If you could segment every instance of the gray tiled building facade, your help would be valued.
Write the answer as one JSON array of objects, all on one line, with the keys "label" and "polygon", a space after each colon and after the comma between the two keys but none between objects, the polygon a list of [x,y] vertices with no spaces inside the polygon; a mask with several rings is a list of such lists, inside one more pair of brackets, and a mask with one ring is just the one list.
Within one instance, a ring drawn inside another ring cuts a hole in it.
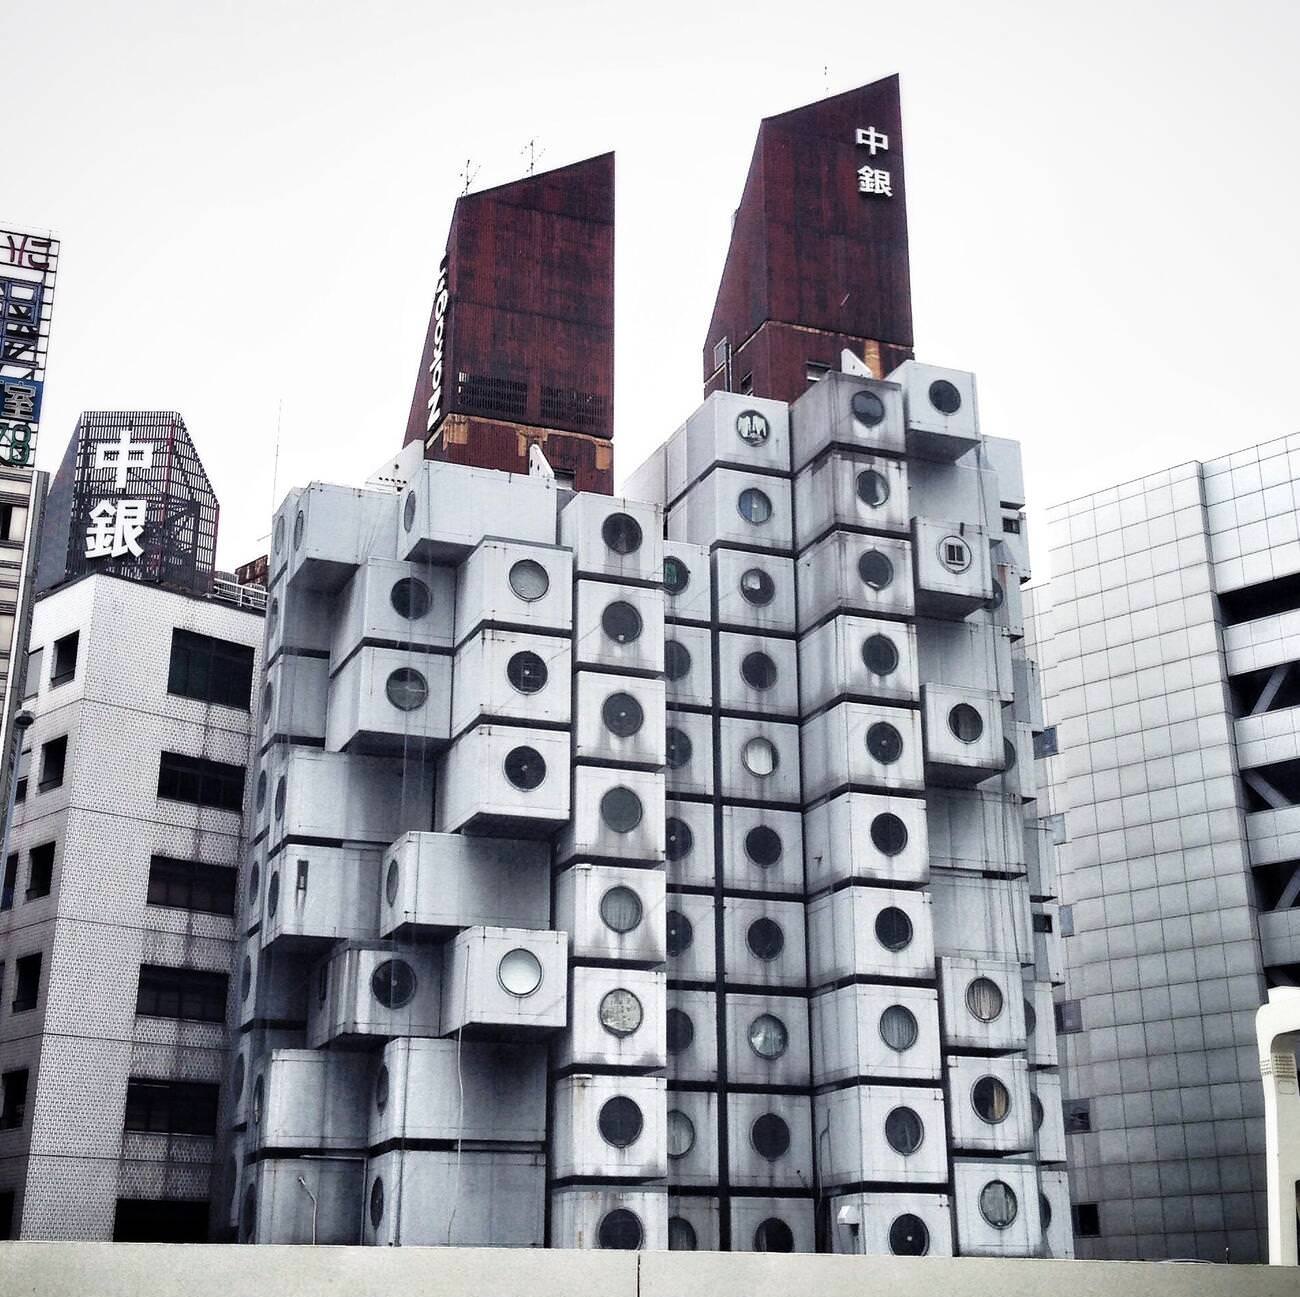
[{"label": "gray tiled building facade", "polygon": [[1051,585],[1029,591],[1031,652],[1042,664],[1047,726],[1037,754],[1060,856],[1066,985],[1056,998],[1077,1250],[1082,1257],[1256,1261],[1266,1256],[1264,1134],[1253,1016],[1269,985],[1294,985],[1300,973],[1300,841],[1293,836],[1300,793],[1300,715],[1292,675],[1300,641],[1290,631],[1300,612],[1300,572],[1296,493],[1300,477],[1300,437],[1289,437],[1209,462],[1184,464],[1059,506],[1050,512]]}]

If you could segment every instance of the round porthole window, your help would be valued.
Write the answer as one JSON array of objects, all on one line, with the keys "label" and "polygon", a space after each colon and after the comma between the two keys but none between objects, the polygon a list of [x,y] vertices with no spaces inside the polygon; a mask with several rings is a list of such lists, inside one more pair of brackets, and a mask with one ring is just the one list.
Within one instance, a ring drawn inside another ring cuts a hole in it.
[{"label": "round porthole window", "polygon": [[669,1158],[679,1159],[689,1153],[694,1146],[696,1135],[694,1124],[686,1113],[676,1108],[667,1112],[667,1151]]},{"label": "round porthole window", "polygon": [[674,596],[679,595],[687,589],[690,579],[689,569],[684,561],[676,556],[666,556],[664,560],[664,586],[667,593]]},{"label": "round porthole window", "polygon": [[755,777],[762,778],[770,776],[777,768],[779,760],[777,750],[769,739],[758,736],[747,740],[742,749],[742,761],[746,769]]},{"label": "round porthole window", "polygon": [[853,393],[851,400],[851,410],[853,417],[869,427],[875,427],[883,421],[886,415],[885,405],[877,393],[868,389],[859,389]]},{"label": "round porthole window", "polygon": [[768,962],[777,959],[784,949],[784,936],[780,925],[768,917],[760,917],[752,922],[747,931],[747,944],[752,954],[761,961]]},{"label": "round porthole window", "polygon": [[373,1228],[378,1229],[384,1214],[385,1199],[383,1179],[377,1176],[372,1185],[369,1201],[369,1214],[371,1222]]},{"label": "round porthole window", "polygon": [[923,1142],[924,1134],[923,1122],[915,1111],[905,1106],[893,1108],[887,1116],[885,1122],[885,1135],[890,1147],[903,1156],[909,1156],[918,1150]]},{"label": "round porthole window", "polygon": [[790,1227],[784,1220],[773,1217],[763,1220],[755,1231],[754,1242],[754,1250],[758,1252],[789,1253],[794,1252],[794,1236]]},{"label": "round porthole window", "polygon": [[296,514],[293,531],[293,546],[295,550],[300,548],[304,538],[305,532],[305,514],[300,508]]},{"label": "round porthole window", "polygon": [[389,905],[395,904],[397,899],[399,879],[399,867],[396,860],[390,860],[386,873],[385,888],[385,894]]},{"label": "round porthole window", "polygon": [[901,734],[893,725],[886,722],[876,722],[869,727],[866,737],[866,747],[872,758],[882,764],[892,764],[898,760],[903,750],[903,742]]},{"label": "round porthole window", "polygon": [[259,812],[264,808],[266,801],[268,786],[268,778],[266,770],[264,769],[259,772],[256,787],[255,798],[256,808]]},{"label": "round porthole window", "polygon": [[688,1014],[679,1008],[671,1007],[666,1010],[666,1046],[669,1053],[674,1055],[682,1053],[692,1044],[694,1036],[693,1024]]},{"label": "round porthole window", "polygon": [[965,539],[954,534],[950,534],[941,540],[938,547],[938,554],[941,562],[946,569],[955,574],[962,574],[970,568],[972,560],[972,551]]},{"label": "round porthole window", "polygon": [[1024,1006],[1026,1036],[1033,1036],[1036,1031],[1037,1016],[1033,1005],[1028,999],[1024,999]]},{"label": "round porthole window", "polygon": [[270,721],[273,707],[274,697],[273,685],[268,681],[264,688],[262,698],[262,710],[261,723],[264,728]]},{"label": "round porthole window", "polygon": [[642,529],[635,519],[625,513],[615,513],[606,517],[602,525],[602,538],[609,549],[620,555],[630,555],[641,548],[643,538]]},{"label": "round porthole window", "polygon": [[751,1126],[750,1136],[753,1147],[764,1159],[773,1162],[779,1159],[789,1150],[791,1139],[789,1126],[783,1118],[774,1113],[767,1113],[758,1117]]},{"label": "round porthole window", "polygon": [[284,525],[284,516],[281,515],[276,518],[274,529],[273,551],[277,554],[281,553],[283,548],[285,523]]},{"label": "round porthole window", "polygon": [[250,908],[257,908],[260,892],[260,867],[255,860],[251,867],[248,884],[248,902]]},{"label": "round porthole window", "polygon": [[992,587],[993,593],[987,605],[990,611],[995,611],[1001,608],[1005,601],[1005,592],[1003,587],[997,579],[993,577],[992,582]]},{"label": "round porthole window", "polygon": [[379,964],[374,971],[371,980],[372,993],[382,1006],[388,1009],[397,1009],[403,1007],[413,999],[417,988],[417,979],[414,969],[403,959],[390,959]]},{"label": "round porthole window", "polygon": [[914,935],[911,921],[905,911],[895,906],[887,906],[878,913],[874,924],[876,937],[886,949],[895,952],[905,949],[911,942]]},{"label": "round porthole window", "polygon": [[999,1229],[1008,1228],[1014,1221],[1018,1213],[1018,1204],[1015,1192],[1004,1182],[995,1180],[986,1184],[981,1191],[979,1198],[980,1211],[987,1222],[993,1227]]},{"label": "round porthole window", "polygon": [[269,879],[267,901],[268,917],[273,919],[276,915],[278,908],[278,901],[280,886],[280,877],[278,871],[274,871]]},{"label": "round porthole window", "polygon": [[745,837],[744,844],[746,854],[753,863],[763,868],[771,867],[779,861],[783,852],[782,842],[778,833],[767,825],[757,825],[749,830]]},{"label": "round porthole window", "polygon": [[668,1220],[668,1244],[669,1250],[697,1250],[698,1246],[697,1234],[695,1228],[686,1218],[679,1216],[670,1216]]},{"label": "round porthole window", "polygon": [[634,830],[642,820],[643,810],[641,801],[635,792],[624,786],[618,786],[605,792],[600,801],[600,814],[603,821],[610,830],[616,833],[625,834]]},{"label": "round porthole window", "polygon": [[670,817],[666,820],[665,827],[666,854],[668,861],[677,862],[689,855],[693,847],[693,833],[688,823],[676,817]]},{"label": "round porthole window", "polygon": [[643,915],[642,903],[636,892],[625,886],[620,885],[608,889],[602,896],[599,907],[602,920],[609,929],[620,934],[630,932],[640,925]]},{"label": "round porthole window", "polygon": [[760,489],[751,487],[742,490],[738,498],[738,510],[742,518],[753,525],[762,525],[769,521],[772,515],[772,506],[770,498]]},{"label": "round porthole window", "polygon": [[546,764],[541,754],[531,747],[521,746],[510,751],[504,760],[503,767],[507,780],[515,787],[523,791],[530,791],[539,787],[546,777]]},{"label": "round porthole window", "polygon": [[544,567],[535,560],[525,559],[514,562],[509,570],[508,581],[512,592],[519,598],[527,602],[537,601],[546,595],[549,589],[549,577]]},{"label": "round porthole window", "polygon": [[880,591],[891,585],[894,577],[894,566],[888,556],[878,550],[870,550],[860,556],[858,562],[858,571],[860,579],[872,590]]},{"label": "round porthole window", "polygon": [[769,573],[759,568],[750,568],[742,574],[739,587],[743,598],[752,605],[761,607],[770,604],[775,594],[775,582]]},{"label": "round porthole window", "polygon": [[950,710],[948,720],[949,729],[959,741],[968,744],[974,743],[981,737],[984,727],[983,720],[979,712],[968,703],[959,703]]},{"label": "round porthole window", "polygon": [[613,1147],[624,1148],[634,1143],[641,1135],[643,1128],[643,1117],[639,1106],[631,1099],[625,1096],[615,1096],[603,1105],[598,1116],[598,1129],[603,1139]]},{"label": "round porthole window", "polygon": [[390,1079],[388,1067],[381,1064],[376,1077],[375,1094],[376,1110],[380,1113],[384,1112],[389,1101]]},{"label": "round porthole window", "polygon": [[413,491],[406,496],[403,506],[403,525],[405,531],[410,532],[414,525],[417,508],[417,494]]},{"label": "round porthole window", "polygon": [[683,679],[691,671],[691,656],[687,648],[680,642],[676,640],[666,640],[665,645],[665,676],[670,681],[677,681]]},{"label": "round porthole window", "polygon": [[609,1034],[621,1038],[633,1034],[641,1025],[643,1018],[642,1004],[634,993],[624,988],[617,988],[607,993],[602,999],[599,1008],[599,1018],[601,1025]]},{"label": "round porthole window", "polygon": [[543,659],[536,653],[526,650],[514,653],[508,661],[506,671],[508,682],[521,694],[530,695],[539,692],[548,683],[548,669]]},{"label": "round porthole window", "polygon": [[686,915],[676,910],[668,910],[666,917],[666,929],[667,951],[670,957],[680,956],[693,943],[693,926]]},{"label": "round porthole window", "polygon": [[870,507],[879,507],[887,501],[890,495],[888,482],[881,473],[873,469],[867,469],[859,473],[856,480],[857,494],[862,503]]},{"label": "round porthole window", "polygon": [[386,682],[385,691],[389,701],[397,710],[412,711],[424,706],[429,693],[427,681],[421,673],[412,668],[402,667],[392,672]]},{"label": "round porthole window", "polygon": [[1002,773],[1008,773],[1014,769],[1017,763],[1017,755],[1016,748],[1010,739],[1004,739],[1004,761]]},{"label": "round porthole window", "polygon": [[965,995],[966,1005],[971,1014],[980,1021],[992,1022],[1001,1014],[1004,1002],[1002,991],[996,983],[985,977],[977,977],[968,985]]},{"label": "round porthole window", "polygon": [[688,735],[680,729],[671,725],[666,727],[665,735],[666,741],[666,763],[669,769],[681,769],[690,761],[693,749],[692,743]]},{"label": "round porthole window", "polygon": [[1050,1227],[1052,1218],[1052,1211],[1050,1202],[1045,1194],[1040,1192],[1039,1196],[1040,1214],[1040,1221],[1041,1229],[1045,1234]]},{"label": "round porthole window", "polygon": [[632,1212],[622,1207],[609,1212],[602,1218],[598,1227],[597,1242],[602,1249],[617,1250],[638,1250],[643,1244],[644,1232],[640,1219]]},{"label": "round porthole window", "polygon": [[232,1080],[233,1101],[237,1103],[241,1099],[246,1077],[246,1065],[244,1056],[242,1053],[237,1056]]},{"label": "round porthole window", "polygon": [[788,1047],[788,1031],[780,1019],[770,1014],[761,1014],[752,1021],[748,1030],[748,1039],[751,1047],[758,1056],[770,1061],[782,1056]]},{"label": "round porthole window", "polygon": [[891,1224],[889,1232],[889,1245],[892,1254],[903,1256],[921,1256],[927,1254],[929,1247],[929,1235],[927,1227],[921,1218],[911,1213],[906,1213],[896,1218]]},{"label": "round porthole window", "polygon": [[765,653],[757,651],[746,654],[741,664],[741,675],[746,684],[757,690],[766,690],[776,683],[777,676],[777,668],[772,658]]},{"label": "round porthole window", "polygon": [[906,826],[902,819],[892,812],[883,812],[873,818],[870,828],[870,835],[873,845],[883,854],[890,856],[897,856],[906,848],[908,841],[908,834]]},{"label": "round porthole window", "polygon": [[524,998],[536,991],[541,984],[543,973],[540,961],[532,951],[519,947],[508,951],[499,962],[497,973],[499,983],[506,992],[518,998]]},{"label": "round porthole window", "polygon": [[421,619],[429,613],[432,603],[431,589],[423,582],[415,578],[408,577],[397,580],[390,591],[390,600],[393,608],[401,618],[412,621]]},{"label": "round porthole window", "polygon": [[287,793],[286,777],[282,775],[277,782],[274,803],[274,815],[277,822],[283,819],[286,807]]},{"label": "round porthole window", "polygon": [[902,1005],[890,1005],[882,1012],[879,1022],[880,1037],[888,1047],[896,1052],[904,1052],[915,1043],[918,1035],[918,1024],[912,1012]]},{"label": "round porthole window", "polygon": [[862,659],[868,671],[876,675],[885,676],[892,674],[897,668],[899,661],[898,651],[893,641],[886,636],[878,633],[867,638],[862,647]]},{"label": "round porthole window", "polygon": [[247,1000],[251,990],[252,980],[252,968],[251,957],[246,954],[243,959],[241,968],[240,989],[241,1002]]},{"label": "round porthole window", "polygon": [[929,387],[928,394],[930,402],[935,409],[942,414],[949,416],[953,415],[961,408],[962,400],[960,392],[953,383],[945,379],[939,379],[932,382]]},{"label": "round porthole window", "polygon": [[609,639],[618,644],[626,644],[634,642],[640,637],[643,627],[641,615],[633,605],[623,600],[616,600],[608,605],[604,610],[601,617],[601,623],[604,633]]},{"label": "round porthole window", "polygon": [[1039,1097],[1036,1093],[1030,1092],[1030,1099],[1031,1115],[1034,1130],[1037,1131],[1041,1129],[1045,1115],[1043,1106]]},{"label": "round porthole window", "polygon": [[1005,1120],[1009,1113],[1011,1104],[1010,1094],[1006,1086],[997,1077],[985,1076],[976,1081],[971,1092],[972,1105],[977,1115],[986,1123],[996,1125]]},{"label": "round porthole window", "polygon": [[617,737],[626,738],[635,735],[642,727],[644,720],[644,713],[640,703],[630,694],[620,691],[607,697],[602,706],[602,719],[607,729]]}]

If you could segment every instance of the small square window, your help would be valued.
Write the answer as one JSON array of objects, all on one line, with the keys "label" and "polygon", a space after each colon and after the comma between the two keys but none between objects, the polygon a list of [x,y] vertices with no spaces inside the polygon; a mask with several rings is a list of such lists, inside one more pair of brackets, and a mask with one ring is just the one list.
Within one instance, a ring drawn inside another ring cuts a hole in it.
[{"label": "small square window", "polygon": [[1074,1232],[1077,1237],[1099,1237],[1101,1233],[1099,1215],[1099,1203],[1079,1203],[1072,1206]]},{"label": "small square window", "polygon": [[1015,534],[1020,534],[1021,530],[1021,520],[1019,516],[1004,516],[1002,529],[1004,533]]},{"label": "small square window", "polygon": [[1033,928],[1034,932],[1039,933],[1051,933],[1053,930],[1052,916],[1047,913],[1036,913],[1032,916]]},{"label": "small square window", "polygon": [[51,686],[59,685],[75,678],[79,643],[79,632],[72,633],[54,641],[50,681]]},{"label": "small square window", "polygon": [[1089,1133],[1092,1129],[1090,1100],[1084,1099],[1073,1099],[1064,1101],[1063,1108],[1065,1130],[1067,1134]]},{"label": "small square window", "polygon": [[1058,754],[1057,726],[1051,726],[1033,735],[1034,757],[1041,759]]},{"label": "small square window", "polygon": [[23,1124],[28,1092],[28,1069],[19,1069],[0,1074],[0,1129],[17,1129]]},{"label": "small square window", "polygon": [[55,847],[54,841],[32,847],[30,854],[28,885],[25,900],[31,900],[48,896],[51,889]]},{"label": "small square window", "polygon": [[739,390],[740,394],[745,395],[752,395],[753,389],[753,380],[752,371],[743,375],[740,381]]},{"label": "small square window", "polygon": [[67,746],[67,735],[62,735],[41,745],[41,767],[38,788],[42,792],[61,786],[64,780]]},{"label": "small square window", "polygon": [[15,966],[16,977],[15,996],[12,1006],[14,1012],[30,1011],[36,1007],[39,990],[42,956],[39,952],[16,959]]},{"label": "small square window", "polygon": [[1081,1002],[1077,999],[1058,1001],[1054,1006],[1057,1034],[1074,1034],[1082,1031]]}]

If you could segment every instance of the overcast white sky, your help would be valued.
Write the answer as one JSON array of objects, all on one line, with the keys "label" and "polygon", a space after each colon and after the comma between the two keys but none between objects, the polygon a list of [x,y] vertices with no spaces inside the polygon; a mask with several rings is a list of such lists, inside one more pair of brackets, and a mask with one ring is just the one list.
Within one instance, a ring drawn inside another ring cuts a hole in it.
[{"label": "overcast white sky", "polygon": [[223,504],[219,564],[230,567],[265,549],[279,406],[283,406],[277,490],[314,478],[359,483],[401,440],[447,224],[467,157],[482,188],[523,173],[525,141],[539,140],[541,170],[613,148],[618,154],[617,474],[619,481],[699,403],[700,348],[759,119],[896,71],[902,75],[917,356],[978,372],[984,430],[1024,442],[1033,524],[1053,502],[1185,459],[1202,458],[1300,429],[1298,368],[1300,140],[1300,4],[1293,0],[1099,0],[1077,5],[1008,0],[698,3],[502,3],[498,0],[202,0],[0,0],[4,47],[0,222],[52,229],[64,240],[38,465],[54,468],[81,408],[174,408],[183,413]]}]

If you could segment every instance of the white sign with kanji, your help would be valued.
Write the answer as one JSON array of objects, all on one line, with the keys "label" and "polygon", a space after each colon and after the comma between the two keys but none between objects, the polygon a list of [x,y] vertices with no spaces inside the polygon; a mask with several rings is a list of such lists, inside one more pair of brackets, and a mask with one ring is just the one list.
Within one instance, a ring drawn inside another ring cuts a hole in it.
[{"label": "white sign with kanji", "polygon": [[[892,197],[892,179],[890,171],[868,164],[858,168],[858,188],[861,193],[884,197]],[[868,149],[870,157],[874,159],[878,152],[887,152],[889,148],[889,136],[872,126],[865,128],[857,128],[855,134],[855,144]]]},{"label": "white sign with kanji", "polygon": [[92,510],[86,536],[86,558],[141,556],[143,551],[139,542],[145,527],[147,508],[147,500],[103,500]]}]

